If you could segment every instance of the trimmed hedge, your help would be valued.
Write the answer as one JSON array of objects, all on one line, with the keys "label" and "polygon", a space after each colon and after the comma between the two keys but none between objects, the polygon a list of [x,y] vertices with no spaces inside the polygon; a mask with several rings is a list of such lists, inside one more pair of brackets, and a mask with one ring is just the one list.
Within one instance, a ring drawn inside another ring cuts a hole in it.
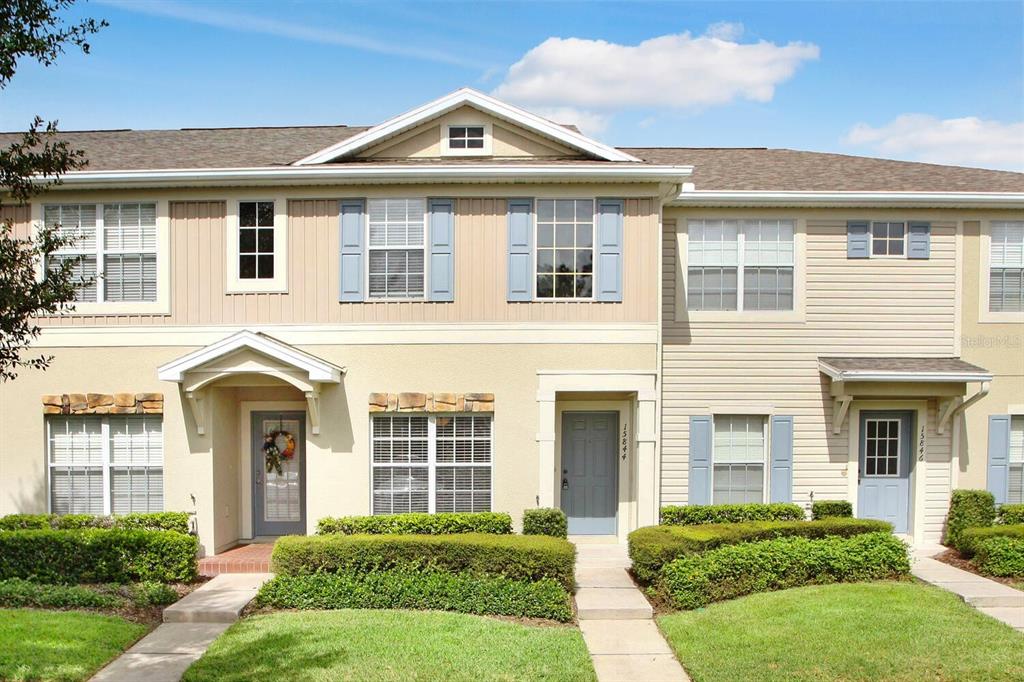
[{"label": "trimmed hedge", "polygon": [[853,508],[851,502],[844,500],[823,500],[812,503],[812,520],[818,520],[828,518],[853,518]]},{"label": "trimmed hedge", "polygon": [[278,575],[263,585],[256,598],[257,605],[275,608],[314,609],[366,608],[383,609],[431,609],[476,614],[486,614],[549,619],[564,622],[570,621],[573,616],[570,596],[559,583],[551,579],[529,582],[497,577],[435,571],[398,570],[369,573],[347,572],[296,576]]},{"label": "trimmed hedge", "polygon": [[128,530],[163,530],[189,534],[189,520],[187,512],[156,512],[154,513],[135,513],[119,516],[110,516],[79,514],[58,515],[54,514],[14,514],[0,518],[0,531],[39,529],[72,530],[90,528],[116,528]]},{"label": "trimmed hedge", "polygon": [[512,520],[510,514],[494,512],[464,512],[462,513],[414,513],[368,516],[328,517],[320,519],[317,526],[317,535],[342,534],[346,535],[361,534],[407,534],[440,535],[472,533],[481,533],[507,535],[512,533]]},{"label": "trimmed hedge", "polygon": [[850,538],[832,537],[816,539],[790,537],[723,547],[703,554],[680,558],[665,566],[656,586],[656,594],[666,602],[679,609],[695,609],[714,602],[759,592],[772,591],[812,584],[864,581],[904,577],[909,573],[910,567],[906,545],[890,533],[869,533]]},{"label": "trimmed hedge", "polygon": [[972,561],[981,572],[994,576],[1003,577],[1024,577],[1024,526],[1016,526],[1021,529],[1021,533],[1013,536],[995,536],[974,541],[975,555]]},{"label": "trimmed hedge", "polygon": [[1024,524],[1024,504],[1004,504],[999,507],[996,524],[1015,525]]},{"label": "trimmed hedge", "polygon": [[535,508],[525,510],[523,516],[523,535],[543,535],[560,538],[566,538],[568,534],[567,518],[563,510],[551,508]]},{"label": "trimmed hedge", "polygon": [[804,510],[794,503],[781,503],[759,504],[745,504],[665,506],[661,510],[660,523],[664,525],[690,525],[736,523],[752,521],[770,521],[805,520]]},{"label": "trimmed hedge", "polygon": [[196,537],[172,531],[93,529],[80,530],[21,530],[0,532],[0,579],[21,578],[43,583],[63,584],[143,581],[186,582],[196,579],[198,541]]},{"label": "trimmed hedge", "polygon": [[73,585],[59,585],[41,584],[17,578],[6,580],[0,580],[0,607],[14,608],[23,607],[48,608],[116,608],[124,605],[124,600],[117,596],[94,589]]},{"label": "trimmed hedge", "polygon": [[965,557],[970,558],[974,556],[979,543],[995,537],[1010,537],[1024,539],[1024,523],[1015,525],[1003,525],[969,528],[961,532],[958,538],[958,542],[955,548]]},{"label": "trimmed hedge", "polygon": [[994,495],[986,490],[959,489],[952,491],[950,508],[947,518],[947,524],[945,540],[945,545],[956,547],[959,543],[959,534],[968,528],[983,527],[991,526],[994,522],[996,515]]},{"label": "trimmed hedge", "polygon": [[575,547],[565,540],[542,536],[460,534],[444,536],[416,535],[360,535],[288,536],[280,538],[275,544],[272,556],[273,571],[279,574],[293,576],[321,573],[349,572],[363,574],[379,571],[413,571],[436,570],[530,581],[552,579],[569,591],[574,589]]},{"label": "trimmed hedge", "polygon": [[649,526],[634,531],[628,536],[629,553],[634,574],[642,582],[652,582],[664,566],[675,559],[688,555],[703,553],[722,546],[753,542],[782,537],[798,536],[808,538],[820,538],[832,536],[847,537],[876,532],[891,532],[893,526],[883,521],[860,519],[829,518],[817,521],[765,521],[729,524],[708,524],[697,526]]}]

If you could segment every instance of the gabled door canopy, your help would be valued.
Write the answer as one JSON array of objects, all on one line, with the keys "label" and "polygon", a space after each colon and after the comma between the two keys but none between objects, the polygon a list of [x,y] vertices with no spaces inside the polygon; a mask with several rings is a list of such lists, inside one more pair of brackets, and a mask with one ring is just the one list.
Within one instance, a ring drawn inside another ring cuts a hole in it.
[{"label": "gabled door canopy", "polygon": [[158,379],[179,384],[193,413],[199,434],[204,436],[206,426],[204,397],[206,387],[222,380],[243,375],[262,375],[291,385],[303,392],[307,402],[312,434],[319,434],[320,426],[319,396],[322,384],[340,382],[344,369],[262,333],[243,330],[214,343],[185,355],[158,368]]}]

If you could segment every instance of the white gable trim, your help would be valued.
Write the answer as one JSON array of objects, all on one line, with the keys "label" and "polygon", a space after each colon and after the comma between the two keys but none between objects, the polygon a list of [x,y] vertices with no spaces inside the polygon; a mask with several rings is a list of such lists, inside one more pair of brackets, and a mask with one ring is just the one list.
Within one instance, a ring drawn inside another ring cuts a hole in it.
[{"label": "white gable trim", "polygon": [[338,383],[344,370],[334,365],[261,333],[243,330],[198,350],[183,356],[158,368],[158,376],[160,380],[182,383],[186,373],[241,349],[249,349],[265,355],[308,375],[310,383],[321,382]]},{"label": "white gable trim", "polygon": [[500,118],[517,124],[534,132],[607,161],[641,161],[635,157],[517,107],[505,103],[470,88],[463,88],[448,95],[386,121],[364,132],[296,161],[293,165],[300,166],[325,163],[366,148],[463,105],[469,105]]}]

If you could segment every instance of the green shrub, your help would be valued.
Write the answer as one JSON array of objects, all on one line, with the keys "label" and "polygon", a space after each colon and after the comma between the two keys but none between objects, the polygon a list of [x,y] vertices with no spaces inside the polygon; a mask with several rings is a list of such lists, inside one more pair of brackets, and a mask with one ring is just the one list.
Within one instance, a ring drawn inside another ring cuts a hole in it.
[{"label": "green shrub", "polygon": [[163,606],[175,603],[178,599],[178,593],[171,587],[163,583],[152,581],[144,581],[130,586],[129,590],[132,601],[139,607]]},{"label": "green shrub", "polygon": [[0,580],[0,607],[16,608],[21,607],[50,608],[115,608],[123,605],[124,600],[114,594],[106,593],[98,589],[76,586],[41,584],[18,578]]},{"label": "green shrub", "polygon": [[763,521],[727,524],[708,524],[696,526],[653,526],[641,528],[631,533],[628,538],[629,553],[634,573],[641,582],[652,582],[664,565],[680,557],[709,551],[721,546],[752,542],[781,537],[796,536],[808,538],[820,538],[832,536],[846,537],[875,532],[891,532],[892,526],[884,521],[861,519],[830,518],[817,521]]},{"label": "green shrub", "polygon": [[196,579],[198,540],[193,536],[171,531],[152,531],[91,528],[83,530],[20,530],[0,533],[0,579],[23,578],[45,583],[73,584],[78,583],[128,582],[143,580],[166,582],[186,582]]},{"label": "green shrub", "polygon": [[812,520],[818,520],[828,518],[853,518],[853,508],[851,502],[844,500],[822,500],[816,501],[812,504]]},{"label": "green shrub", "polygon": [[947,518],[945,544],[954,547],[958,546],[959,534],[967,528],[992,526],[996,517],[994,496],[990,492],[983,490],[958,489],[952,492],[950,508]]},{"label": "green shrub", "polygon": [[189,530],[189,521],[187,512],[158,512],[154,513],[136,513],[119,516],[110,516],[79,514],[58,515],[54,514],[15,514],[0,518],[0,531],[8,530],[50,529],[61,530],[74,530],[90,528],[116,528],[128,530],[168,530],[187,534]]},{"label": "green shrub", "polygon": [[532,582],[521,581],[498,577],[436,571],[397,570],[366,573],[352,572],[330,573],[296,576],[278,575],[263,585],[257,596],[257,605],[275,608],[321,609],[360,608],[389,609],[431,609],[476,614],[487,614],[548,619],[566,622],[572,619],[571,598],[558,582],[548,579]]},{"label": "green shrub", "polygon": [[363,573],[392,570],[439,570],[483,576],[500,576],[515,580],[537,581],[546,578],[554,579],[570,592],[574,586],[575,548],[565,540],[541,536],[461,534],[444,536],[416,535],[366,535],[286,536],[276,541],[272,556],[273,572],[284,575],[300,575],[344,572]]},{"label": "green shrub", "polygon": [[996,524],[1015,525],[1024,524],[1024,504],[1004,504],[999,507]]},{"label": "green shrub", "polygon": [[657,597],[677,608],[690,610],[710,603],[758,592],[773,591],[811,584],[864,581],[902,577],[909,573],[910,568],[906,544],[890,533],[870,533],[849,538],[833,537],[814,539],[799,537],[784,537],[766,541],[727,546],[702,554],[683,557],[665,566],[656,584]]},{"label": "green shrub", "polygon": [[567,518],[563,510],[551,508],[535,508],[525,510],[523,516],[523,535],[543,535],[560,538],[567,538]]},{"label": "green shrub", "polygon": [[466,512],[464,513],[415,513],[369,516],[328,517],[320,519],[317,526],[317,535],[340,534],[348,535],[357,534],[408,534],[441,535],[469,533],[512,534],[512,520],[510,514],[494,512]]},{"label": "green shrub", "polygon": [[974,545],[975,555],[972,561],[979,571],[986,574],[1001,577],[1024,577],[1024,526],[1016,526],[1022,531],[1018,534],[1013,536],[995,536],[977,540]]},{"label": "green shrub", "polygon": [[751,504],[690,505],[662,507],[660,523],[666,525],[690,525],[736,523],[751,521],[767,521],[804,520],[805,516],[803,509],[794,503]]},{"label": "green shrub", "polygon": [[958,542],[955,548],[963,555],[968,558],[973,557],[979,543],[995,537],[1005,537],[1024,538],[1024,524],[1016,525],[1003,525],[969,528],[961,532],[958,538]]}]

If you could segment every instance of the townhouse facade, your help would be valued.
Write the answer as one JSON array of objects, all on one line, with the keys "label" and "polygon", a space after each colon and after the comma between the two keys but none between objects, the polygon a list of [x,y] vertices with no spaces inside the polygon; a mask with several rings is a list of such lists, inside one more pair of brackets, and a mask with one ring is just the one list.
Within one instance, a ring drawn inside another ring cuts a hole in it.
[{"label": "townhouse facade", "polygon": [[247,540],[314,531],[319,517],[351,514],[493,510],[561,506],[575,534],[616,535],[654,523],[665,504],[851,499],[859,515],[883,518],[919,543],[938,540],[953,487],[993,487],[1007,500],[1019,493],[1024,427],[1024,353],[1001,353],[968,341],[976,334],[1020,339],[1024,174],[765,149],[615,148],[472,90],[461,90],[376,126],[67,133],[68,141],[85,150],[91,164],[27,205],[2,208],[22,236],[46,223],[79,236],[75,246],[51,260],[72,257],[84,280],[74,314],[42,319],[38,350],[55,357],[47,371],[27,371],[0,387],[0,512],[116,513],[170,509],[193,511],[203,551],[210,555]]}]

